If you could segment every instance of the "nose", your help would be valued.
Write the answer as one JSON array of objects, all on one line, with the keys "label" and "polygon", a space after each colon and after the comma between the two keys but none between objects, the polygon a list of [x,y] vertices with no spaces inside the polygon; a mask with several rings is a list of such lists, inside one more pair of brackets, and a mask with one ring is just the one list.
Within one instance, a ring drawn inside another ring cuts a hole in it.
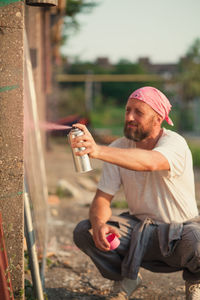
[{"label": "nose", "polygon": [[134,113],[132,112],[127,112],[126,115],[126,121],[131,122],[129,121],[134,121],[135,120]]}]

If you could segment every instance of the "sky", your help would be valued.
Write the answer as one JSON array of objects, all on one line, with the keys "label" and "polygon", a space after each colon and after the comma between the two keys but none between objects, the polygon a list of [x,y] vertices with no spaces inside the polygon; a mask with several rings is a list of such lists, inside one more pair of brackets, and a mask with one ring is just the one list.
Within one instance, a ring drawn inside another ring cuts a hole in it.
[{"label": "sky", "polygon": [[134,63],[141,57],[148,57],[152,63],[176,63],[180,58],[184,56],[196,38],[200,38],[200,0],[98,0],[99,5],[93,9],[91,13],[87,14],[80,14],[77,19],[81,25],[78,33],[74,34],[62,48],[61,50],[64,55],[72,59],[78,56],[81,61],[94,61],[98,57],[108,57],[111,62],[115,63],[121,59],[127,59]]}]

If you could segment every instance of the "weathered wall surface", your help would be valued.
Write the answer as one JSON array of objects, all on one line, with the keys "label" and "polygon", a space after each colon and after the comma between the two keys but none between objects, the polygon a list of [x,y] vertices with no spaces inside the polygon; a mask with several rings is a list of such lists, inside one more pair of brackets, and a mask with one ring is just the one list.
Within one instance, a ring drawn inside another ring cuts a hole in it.
[{"label": "weathered wall surface", "polygon": [[0,209],[2,213],[4,231],[10,271],[11,271],[12,284],[15,294],[15,299],[20,299],[23,292],[23,239],[24,235],[23,216],[24,212],[23,207],[23,88],[23,41],[24,19],[24,3],[20,1],[11,1],[7,0],[0,3],[0,188],[1,192],[0,199]]}]

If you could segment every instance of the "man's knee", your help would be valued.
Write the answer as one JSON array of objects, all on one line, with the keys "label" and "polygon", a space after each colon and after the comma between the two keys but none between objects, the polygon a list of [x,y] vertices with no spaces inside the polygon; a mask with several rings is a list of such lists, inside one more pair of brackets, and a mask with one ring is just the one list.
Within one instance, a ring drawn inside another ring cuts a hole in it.
[{"label": "man's knee", "polygon": [[194,253],[193,251],[194,262],[195,260],[197,270],[200,271],[200,241],[199,241],[195,243],[194,242],[193,249]]},{"label": "man's knee", "polygon": [[195,256],[200,258],[200,241],[198,241],[194,243],[193,247]]},{"label": "man's knee", "polygon": [[90,224],[89,220],[84,220],[79,223],[78,223],[73,232],[73,237],[74,243],[75,243],[77,247],[82,248],[82,247],[84,243],[86,234],[88,234],[88,230],[91,228],[91,224]]},{"label": "man's knee", "polygon": [[184,241],[181,248],[183,248],[181,250],[183,258],[184,264],[193,272],[199,272],[200,270],[200,234],[199,225],[198,227],[193,225],[191,227],[191,225],[187,227],[185,231],[185,235],[183,237]]},{"label": "man's knee", "polygon": [[184,250],[188,253],[186,262],[183,269],[184,270],[183,274],[183,278],[184,280],[195,281],[200,281],[200,242],[197,242],[193,244],[193,245],[190,249],[192,250],[188,251],[187,250],[187,249]]}]

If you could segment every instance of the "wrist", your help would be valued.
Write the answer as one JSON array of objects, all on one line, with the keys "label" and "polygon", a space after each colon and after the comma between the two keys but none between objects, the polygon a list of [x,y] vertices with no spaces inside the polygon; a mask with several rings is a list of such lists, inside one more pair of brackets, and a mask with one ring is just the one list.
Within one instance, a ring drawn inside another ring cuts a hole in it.
[{"label": "wrist", "polygon": [[99,159],[100,156],[101,146],[96,144],[94,151],[90,153],[90,157],[95,159]]},{"label": "wrist", "polygon": [[91,221],[92,228],[94,229],[95,228],[99,228],[104,225],[105,225],[105,222],[104,222],[97,217],[93,217],[90,221]]}]

